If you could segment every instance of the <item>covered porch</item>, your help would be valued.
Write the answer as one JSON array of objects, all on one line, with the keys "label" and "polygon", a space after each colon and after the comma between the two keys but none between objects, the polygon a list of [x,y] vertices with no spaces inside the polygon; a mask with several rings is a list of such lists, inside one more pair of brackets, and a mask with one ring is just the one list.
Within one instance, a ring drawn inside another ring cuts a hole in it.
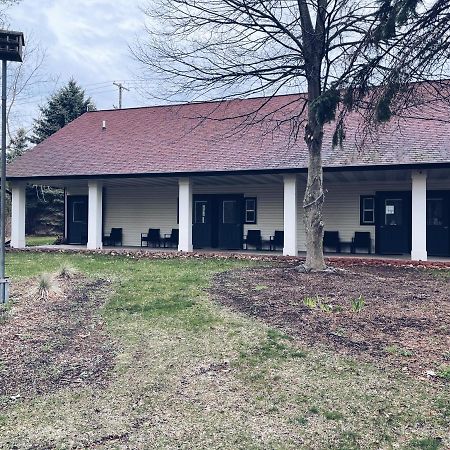
[{"label": "covered porch", "polygon": [[[65,239],[68,245],[85,246],[89,249],[101,249],[113,229],[121,229],[121,241],[113,243],[126,247],[155,246],[157,250],[165,246],[182,252],[201,251],[242,251],[245,246],[250,251],[278,251],[287,256],[296,256],[305,251],[302,203],[307,174],[303,171],[275,172],[262,173],[178,176],[158,176],[51,179],[28,182],[65,188]],[[351,251],[373,255],[392,255],[424,261],[429,257],[450,257],[449,219],[450,205],[450,168],[409,169],[354,169],[325,170],[324,180],[325,194],[324,220],[326,232],[338,233],[339,245],[334,248],[326,248],[327,253],[336,251],[347,253]],[[25,248],[25,193],[26,181],[12,181],[12,220],[11,247]],[[357,232],[369,238],[368,248],[356,248],[352,245]],[[160,243],[143,240],[150,230],[159,230]],[[247,237],[259,235],[261,240],[246,242]]]}]

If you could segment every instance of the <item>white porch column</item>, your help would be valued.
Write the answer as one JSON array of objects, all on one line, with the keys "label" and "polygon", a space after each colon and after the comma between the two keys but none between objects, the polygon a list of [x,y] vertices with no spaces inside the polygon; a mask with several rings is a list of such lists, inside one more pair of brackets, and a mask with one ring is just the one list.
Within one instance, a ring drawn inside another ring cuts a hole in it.
[{"label": "white porch column", "polygon": [[190,178],[180,178],[179,181],[179,240],[178,251],[187,252],[192,252],[193,248],[192,243],[192,183]]},{"label": "white porch column", "polygon": [[88,186],[88,237],[87,248],[93,250],[102,248],[102,189],[103,187],[101,182],[97,181],[89,181]]},{"label": "white porch column", "polygon": [[284,179],[284,241],[283,256],[298,256],[297,235],[297,178],[295,174],[289,174],[284,176],[283,181]]},{"label": "white porch column", "polygon": [[426,236],[427,232],[426,219],[426,213],[427,175],[425,171],[413,171],[411,177],[412,175],[412,242],[411,259],[425,261],[427,260]]},{"label": "white porch column", "polygon": [[25,223],[26,201],[26,185],[22,183],[12,183],[12,209],[11,232],[11,247],[16,248],[25,248],[26,244],[25,239]]}]

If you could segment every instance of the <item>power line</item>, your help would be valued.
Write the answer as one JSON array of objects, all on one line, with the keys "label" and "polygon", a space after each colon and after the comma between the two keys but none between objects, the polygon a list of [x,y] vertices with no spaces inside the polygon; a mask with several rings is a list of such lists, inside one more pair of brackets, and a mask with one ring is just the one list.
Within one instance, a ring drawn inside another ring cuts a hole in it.
[{"label": "power line", "polygon": [[113,82],[113,85],[117,86],[119,90],[119,109],[122,109],[122,102],[123,90],[129,91],[131,90],[127,88],[121,83],[117,82]]}]

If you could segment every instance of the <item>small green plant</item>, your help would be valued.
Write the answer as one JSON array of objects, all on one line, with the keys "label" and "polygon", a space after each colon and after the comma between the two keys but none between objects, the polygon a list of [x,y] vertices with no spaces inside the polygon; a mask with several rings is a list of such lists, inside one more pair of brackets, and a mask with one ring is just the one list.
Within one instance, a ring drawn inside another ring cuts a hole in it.
[{"label": "small green plant", "polygon": [[438,450],[443,447],[442,446],[442,439],[440,438],[427,438],[423,439],[416,439],[411,442],[410,443],[407,448],[413,450],[411,449],[430,450]]},{"label": "small green plant", "polygon": [[404,348],[399,347],[396,345],[392,345],[385,348],[385,351],[393,355],[406,357],[410,357],[413,355],[412,351],[409,350]]},{"label": "small green plant", "polygon": [[437,374],[439,377],[444,379],[450,381],[450,365],[443,365],[439,370]]},{"label": "small green plant", "polygon": [[76,268],[67,263],[63,263],[60,268],[58,273],[59,277],[63,278],[64,279],[70,279],[74,278],[77,274],[78,272]]},{"label": "small green plant", "polygon": [[361,295],[358,296],[360,297],[351,300],[351,308],[353,312],[359,312],[364,308],[365,304],[365,300],[363,296]]},{"label": "small green plant", "polygon": [[50,293],[55,292],[57,288],[55,281],[51,275],[52,274],[45,273],[40,275],[38,279],[37,294],[40,300],[48,300]]},{"label": "small green plant", "polygon": [[307,307],[311,309],[315,309],[317,307],[319,299],[317,295],[316,297],[305,297],[303,300],[303,304]]},{"label": "small green plant", "polygon": [[320,311],[328,313],[333,311],[333,305],[321,302],[319,304]]},{"label": "small green plant", "polygon": [[264,285],[256,285],[254,288],[255,291],[263,291],[268,289],[268,286]]},{"label": "small green plant", "polygon": [[301,417],[296,417],[289,420],[290,423],[298,425],[303,425],[301,426],[307,425],[308,421],[306,417],[300,416]]},{"label": "small green plant", "polygon": [[305,297],[303,300],[303,304],[307,307],[311,309],[319,308],[321,311],[326,312],[332,312],[333,310],[333,305],[326,303],[317,295],[314,297]]},{"label": "small green plant", "polygon": [[340,412],[336,411],[325,411],[323,415],[328,420],[339,420],[343,418],[343,416]]}]

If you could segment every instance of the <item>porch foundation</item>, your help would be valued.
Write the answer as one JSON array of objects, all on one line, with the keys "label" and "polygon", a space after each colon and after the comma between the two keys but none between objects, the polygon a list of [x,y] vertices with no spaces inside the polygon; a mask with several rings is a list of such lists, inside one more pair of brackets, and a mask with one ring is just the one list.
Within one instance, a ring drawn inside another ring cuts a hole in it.
[{"label": "porch foundation", "polygon": [[411,175],[412,181],[412,238],[411,259],[417,261],[427,261],[427,225],[426,221],[427,199],[427,175],[425,171],[413,171]]},{"label": "porch foundation", "polygon": [[290,174],[283,177],[284,185],[284,239],[283,256],[298,256],[297,231],[297,178],[295,174]]},{"label": "porch foundation", "polygon": [[102,194],[103,184],[97,181],[88,182],[88,237],[87,248],[93,250],[102,248],[102,211],[103,207],[102,202],[103,201]]},{"label": "porch foundation", "polygon": [[21,183],[12,183],[12,209],[11,232],[11,247],[19,249],[21,248],[25,248],[26,244],[25,237],[25,225],[26,203],[26,185]]},{"label": "porch foundation", "polygon": [[193,199],[192,190],[192,182],[190,178],[180,178],[179,181],[179,241],[178,250],[181,252],[193,252],[192,237],[192,203]]}]

